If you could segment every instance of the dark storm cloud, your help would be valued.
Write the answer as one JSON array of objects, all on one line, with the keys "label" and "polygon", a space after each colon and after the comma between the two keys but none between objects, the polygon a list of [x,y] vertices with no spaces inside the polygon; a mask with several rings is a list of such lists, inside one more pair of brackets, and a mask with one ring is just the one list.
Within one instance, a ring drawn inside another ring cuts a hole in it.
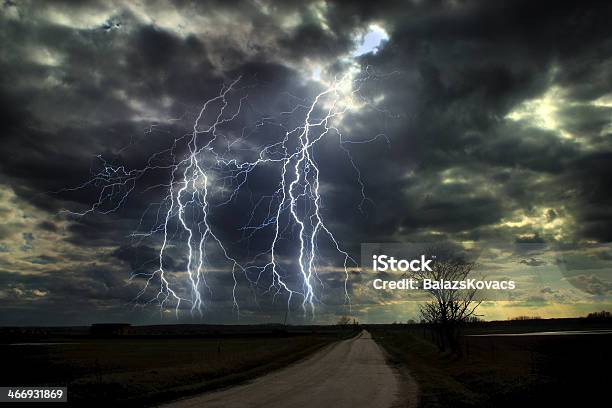
[{"label": "dark storm cloud", "polygon": [[612,161],[612,151],[604,151],[587,154],[573,162],[571,167],[565,172],[567,182],[575,188],[574,194],[577,198],[577,202],[573,210],[579,224],[576,234],[580,237],[596,240],[600,242],[612,242],[612,192],[609,181],[612,176],[612,169],[610,165]]},{"label": "dark storm cloud", "polygon": [[588,293],[600,296],[604,296],[609,295],[612,291],[612,284],[608,281],[600,278],[594,275],[586,275],[583,274],[575,276],[569,277],[567,279],[570,283],[578,288],[587,292]]},{"label": "dark storm cloud", "polygon": [[523,244],[534,245],[531,247],[535,248],[539,248],[542,247],[545,242],[545,241],[540,235],[536,233],[536,234],[517,237],[515,240],[515,243],[521,245],[519,244]]},{"label": "dark storm cloud", "polygon": [[530,258],[528,259],[524,259],[519,262],[522,264],[524,264],[528,266],[535,267],[541,266],[546,264],[546,262],[535,258]]},{"label": "dark storm cloud", "polygon": [[310,57],[314,56],[324,58],[332,58],[345,52],[349,51],[353,43],[353,39],[347,35],[339,38],[335,35],[328,33],[317,24],[309,23],[300,26],[287,37],[280,40],[280,45],[287,50],[292,57]]},{"label": "dark storm cloud", "polygon": [[[390,37],[378,53],[360,56],[358,61],[388,75],[364,86],[363,94],[371,102],[382,96],[381,110],[365,110],[348,115],[346,137],[362,141],[382,132],[390,139],[347,147],[359,167],[369,200],[361,202],[361,189],[347,155],[332,139],[316,152],[326,190],[324,215],[346,248],[357,254],[361,242],[431,239],[433,232],[445,239],[501,238],[534,244],[557,239],[610,241],[612,237],[612,191],[609,186],[612,143],[609,103],[594,103],[612,91],[612,38],[609,31],[611,6],[602,2],[443,2],[366,1],[308,2],[155,2],[131,7],[125,2],[92,2],[4,3],[1,10],[0,93],[0,182],[43,215],[29,232],[22,220],[9,219],[12,210],[0,206],[0,240],[31,232],[35,248],[42,234],[54,234],[60,243],[77,249],[63,252],[62,259],[73,261],[93,256],[99,266],[67,271],[59,277],[50,273],[17,278],[5,272],[2,279],[34,299],[33,290],[46,287],[51,295],[39,296],[41,302],[68,292],[92,299],[87,307],[127,300],[134,292],[115,289],[130,272],[151,271],[159,242],[134,243],[131,233],[154,225],[161,189],[139,188],[115,214],[80,217],[57,216],[61,209],[83,211],[98,199],[95,185],[82,190],[62,190],[80,185],[103,166],[97,154],[112,163],[142,168],[153,152],[168,148],[169,140],[189,132],[190,121],[204,101],[217,94],[224,83],[241,75],[250,95],[243,116],[228,132],[240,132],[251,120],[292,108],[288,94],[310,99],[321,86],[304,78],[316,63],[332,71],[344,68],[357,39],[372,22],[386,29]],[[262,232],[248,247],[240,243],[243,232],[234,227],[247,222],[251,197],[244,196],[216,214],[216,232],[242,256],[256,254],[270,237]],[[557,86],[564,96],[554,99],[556,120],[543,127],[534,120],[533,105],[524,105],[525,115],[512,120],[508,115],[527,102],[536,100]],[[255,197],[266,194],[272,172],[254,172],[248,186]],[[249,138],[243,152],[279,135],[266,127]],[[210,276],[223,287],[214,297],[220,304],[232,287],[231,273]],[[535,225],[507,226],[503,222],[540,215],[550,229]],[[140,182],[145,186],[168,183],[167,172],[148,173]],[[186,264],[176,248],[169,266],[176,271]],[[30,259],[42,266],[57,259],[47,253]],[[334,276],[325,283],[336,289],[344,284]],[[3,294],[2,305],[24,305],[23,300],[12,304]],[[246,303],[252,287],[240,291]],[[162,155],[159,162],[168,163],[171,157]],[[57,299],[57,311],[67,306]]]},{"label": "dark storm cloud", "polygon": [[[111,255],[128,265],[131,273],[136,274],[150,274],[159,268],[159,251],[155,248],[145,245],[123,245],[116,249]],[[165,267],[171,270],[186,270],[186,263],[179,262],[171,256],[166,256],[164,259],[164,267]]]},{"label": "dark storm cloud", "polygon": [[422,204],[410,211],[411,215],[407,216],[404,220],[402,225],[410,230],[417,228],[437,228],[446,231],[455,232],[480,227],[478,226],[494,223],[500,219],[502,214],[502,209],[499,202],[492,198],[483,197],[462,199],[454,195],[449,195],[447,199],[439,196],[436,201],[427,199],[423,200]]},{"label": "dark storm cloud", "polygon": [[[539,172],[556,174],[563,170],[571,159],[579,156],[578,147],[573,143],[561,140],[553,132],[530,128],[509,125],[509,126],[500,127],[495,131],[485,135],[475,136],[466,143],[469,144],[466,160],[474,160],[494,166],[507,167],[518,167]],[[517,134],[522,135],[517,138]]]},{"label": "dark storm cloud", "polygon": [[[395,133],[404,135],[394,140],[396,159],[409,162],[408,166],[427,169],[416,173],[416,179],[427,186],[436,172],[457,165],[494,175],[509,174],[508,184],[489,178],[489,189],[499,186],[506,189],[506,195],[497,195],[498,206],[482,208],[462,202],[461,197],[440,189],[431,191],[430,200],[448,203],[440,213],[439,223],[418,208],[409,216],[435,230],[451,220],[461,229],[470,229],[497,221],[510,210],[522,209],[529,211],[533,206],[560,201],[559,180],[573,180],[566,190],[584,190],[579,181],[593,173],[596,184],[603,167],[578,172],[576,163],[588,160],[584,147],[572,141],[560,138],[557,130],[542,130],[530,123],[512,123],[504,117],[521,101],[534,97],[556,84],[567,88],[569,97],[585,83],[596,82],[609,70],[611,44],[603,15],[610,15],[610,10],[538,3],[517,2],[503,5],[468,2],[454,7],[430,9],[426,5],[407,12],[400,21],[401,12],[390,18],[393,29],[390,42],[376,57],[368,57],[368,62],[390,68],[399,66],[406,74],[391,83],[385,99],[415,110]],[[611,136],[599,136],[608,121],[605,117],[606,108],[584,107],[557,112],[566,129],[600,146]],[[600,223],[602,232],[610,229],[606,208],[610,205],[603,199],[581,195],[575,205],[580,208],[601,207],[599,212],[591,213]],[[568,71],[578,71],[580,65],[593,76],[575,83],[565,80]],[[593,89],[583,97],[591,101],[607,93],[608,85]],[[485,203],[487,194],[480,196],[471,182],[473,203]],[[403,209],[412,207],[419,198],[409,195]],[[550,174],[551,182],[542,184],[540,173]],[[598,61],[595,68],[586,68],[586,61]],[[592,236],[607,237],[592,230]],[[610,190],[601,186],[601,195]],[[497,211],[503,205],[506,212]],[[461,218],[468,220],[461,226]]]}]

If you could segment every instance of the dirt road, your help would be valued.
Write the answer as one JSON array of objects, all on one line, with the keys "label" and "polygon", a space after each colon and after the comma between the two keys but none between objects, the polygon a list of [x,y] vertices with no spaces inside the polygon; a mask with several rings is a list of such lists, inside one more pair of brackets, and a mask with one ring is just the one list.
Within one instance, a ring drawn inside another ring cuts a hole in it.
[{"label": "dirt road", "polygon": [[372,339],[369,333],[364,330],[357,337],[339,342],[320,351],[305,360],[256,379],[250,383],[182,400],[162,406],[168,408],[222,408],[254,407],[277,408],[303,408],[307,407],[326,408],[392,407],[400,390],[400,383],[397,375],[391,367],[387,365],[382,351]]}]

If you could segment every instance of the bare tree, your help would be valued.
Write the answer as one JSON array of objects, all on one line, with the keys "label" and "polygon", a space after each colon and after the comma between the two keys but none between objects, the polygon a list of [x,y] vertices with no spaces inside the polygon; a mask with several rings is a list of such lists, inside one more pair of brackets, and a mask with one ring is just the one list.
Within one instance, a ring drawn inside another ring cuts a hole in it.
[{"label": "bare tree", "polygon": [[[463,323],[476,316],[476,310],[482,300],[475,300],[476,289],[451,289],[442,287],[426,289],[433,299],[420,306],[421,319],[431,326],[436,336],[435,341],[441,352],[449,349],[458,354],[462,353],[458,340],[458,330]],[[475,264],[464,260],[458,257],[453,257],[442,251],[429,250],[436,257],[431,264],[431,271],[427,270],[416,272],[416,278],[423,282],[424,279],[440,282],[466,281]]]},{"label": "bare tree", "polygon": [[350,324],[351,322],[351,318],[348,316],[341,316],[336,324],[338,325],[345,326]]}]

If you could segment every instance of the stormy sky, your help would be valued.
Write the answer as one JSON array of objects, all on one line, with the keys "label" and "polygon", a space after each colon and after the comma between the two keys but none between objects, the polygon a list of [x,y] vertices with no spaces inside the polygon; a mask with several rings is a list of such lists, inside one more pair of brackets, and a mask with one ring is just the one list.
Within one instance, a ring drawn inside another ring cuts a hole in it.
[{"label": "stormy sky", "polygon": [[[169,179],[168,162],[188,154],[184,141],[204,103],[240,79],[229,97],[228,112],[240,108],[240,114],[220,128],[226,159],[252,160],[264,146],[282,138],[286,127],[298,126],[303,107],[345,74],[362,79],[358,104],[343,100],[348,110],[334,125],[339,129],[315,147],[321,180],[322,214],[341,247],[358,260],[362,242],[448,242],[487,245],[482,263],[517,276],[541,268],[540,281],[519,300],[492,303],[482,308],[486,318],[507,318],[517,315],[576,316],[611,306],[612,168],[612,8],[607,2],[492,1],[309,1],[37,2],[5,0],[0,7],[0,325],[81,324],[104,321],[144,323],[177,321],[173,307],[160,311],[153,292],[135,302],[154,266],[161,243],[157,228]],[[265,224],[267,208],[253,206],[270,195],[279,172],[266,168],[254,171],[235,197],[227,197],[241,179],[217,177],[212,199],[211,227],[234,257],[244,260],[266,248],[272,232],[265,230],[249,235],[240,227]],[[319,245],[322,294],[314,322],[333,322],[346,313],[368,322],[400,321],[416,317],[416,306],[398,294],[376,293],[369,289],[370,276],[351,268],[348,286],[352,309],[345,304],[342,259],[324,239]],[[267,323],[284,321],[288,297],[239,281],[236,289],[239,315],[231,295],[235,284],[230,266],[211,248],[208,276],[211,289],[203,316],[190,317],[188,306],[177,315],[181,322]],[[156,167],[131,184],[119,186],[109,195],[99,195],[104,182],[97,177],[109,166],[127,172],[152,164]],[[177,277],[184,276],[188,257],[178,244],[167,251],[166,267]],[[298,303],[291,304],[290,322],[306,322]],[[295,245],[294,228],[287,229],[283,246]],[[296,262],[286,255],[284,269],[290,277]],[[561,288],[542,280],[568,283]],[[182,238],[175,225],[173,238]]]}]

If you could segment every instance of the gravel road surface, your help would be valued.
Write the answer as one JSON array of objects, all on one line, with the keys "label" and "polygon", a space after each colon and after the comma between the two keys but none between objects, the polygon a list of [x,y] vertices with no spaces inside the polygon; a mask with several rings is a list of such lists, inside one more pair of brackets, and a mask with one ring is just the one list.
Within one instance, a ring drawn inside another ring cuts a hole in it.
[{"label": "gravel road surface", "polygon": [[302,408],[306,407],[325,408],[352,408],[369,407],[383,408],[393,406],[400,391],[400,381],[397,374],[386,362],[384,354],[365,329],[356,337],[338,342],[323,349],[308,358],[297,363],[258,378],[246,384],[181,400],[161,406],[167,408],[236,408],[249,407],[282,408]]}]

